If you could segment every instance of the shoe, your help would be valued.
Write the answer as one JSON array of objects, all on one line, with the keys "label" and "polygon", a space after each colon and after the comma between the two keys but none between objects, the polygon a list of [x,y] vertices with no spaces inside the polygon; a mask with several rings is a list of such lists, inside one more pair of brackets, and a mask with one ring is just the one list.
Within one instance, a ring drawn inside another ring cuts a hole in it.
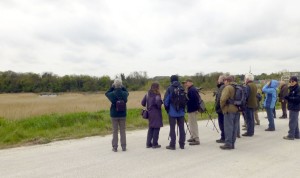
[{"label": "shoe", "polygon": [[246,127],[245,123],[244,125],[243,123],[242,127]]},{"label": "shoe", "polygon": [[300,137],[295,137],[295,139],[300,139]]},{"label": "shoe", "polygon": [[[184,149],[184,145],[182,145],[181,144],[180,149]],[[193,143],[192,141],[191,143]],[[199,142],[199,144],[200,144],[200,143]]]},{"label": "shoe", "polygon": [[290,140],[294,140],[294,138],[288,136],[284,136],[283,139]]},{"label": "shoe", "polygon": [[190,142],[189,145],[200,145],[200,141],[193,141],[195,142]]},{"label": "shoe", "polygon": [[260,125],[260,123],[255,123],[255,125]]},{"label": "shoe", "polygon": [[156,146],[152,146],[152,148],[156,149],[157,148],[161,148],[161,145],[154,145]]},{"label": "shoe", "polygon": [[193,138],[191,138],[186,141],[188,142],[192,142],[197,141]]},{"label": "shoe", "polygon": [[269,128],[265,129],[265,131],[275,131],[275,129],[273,128]]},{"label": "shoe", "polygon": [[286,119],[288,117],[286,116],[283,116],[279,117],[279,119]]},{"label": "shoe", "polygon": [[167,146],[166,145],[166,149],[173,150],[177,149],[175,147]]},{"label": "shoe", "polygon": [[229,150],[234,149],[234,147],[230,145],[226,144],[223,145],[219,147],[224,150]]},{"label": "shoe", "polygon": [[152,148],[152,146],[147,145],[146,148]]},{"label": "shoe", "polygon": [[127,151],[126,147],[122,147],[122,151]]},{"label": "shoe", "polygon": [[112,148],[112,151],[117,152],[117,148]]},{"label": "shoe", "polygon": [[239,135],[238,133],[237,138],[241,138],[240,133]]},{"label": "shoe", "polygon": [[225,140],[221,139],[216,140],[217,143],[225,143]]},{"label": "shoe", "polygon": [[245,127],[241,130],[247,130],[247,128]]},{"label": "shoe", "polygon": [[251,137],[254,135],[251,135],[246,132],[247,133],[242,134],[242,136]]}]

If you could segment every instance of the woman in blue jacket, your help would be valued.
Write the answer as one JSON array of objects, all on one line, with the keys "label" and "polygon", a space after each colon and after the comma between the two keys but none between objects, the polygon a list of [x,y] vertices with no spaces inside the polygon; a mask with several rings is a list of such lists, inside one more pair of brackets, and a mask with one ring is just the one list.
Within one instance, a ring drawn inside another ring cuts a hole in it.
[{"label": "woman in blue jacket", "polygon": [[275,104],[277,99],[276,89],[278,86],[279,82],[276,80],[272,80],[266,84],[262,89],[266,96],[266,98],[264,102],[264,107],[266,110],[267,111],[267,115],[269,123],[268,128],[264,130],[266,131],[275,131],[275,125],[274,120],[273,109],[275,108]]}]

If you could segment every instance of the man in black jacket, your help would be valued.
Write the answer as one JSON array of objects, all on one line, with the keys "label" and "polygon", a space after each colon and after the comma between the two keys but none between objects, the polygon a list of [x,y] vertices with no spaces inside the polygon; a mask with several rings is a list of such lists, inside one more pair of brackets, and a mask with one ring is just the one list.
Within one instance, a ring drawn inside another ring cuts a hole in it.
[{"label": "man in black jacket", "polygon": [[290,79],[289,83],[290,83],[289,89],[289,93],[288,95],[284,97],[288,102],[289,118],[289,128],[288,135],[283,137],[284,139],[289,140],[300,139],[299,129],[298,122],[299,118],[300,102],[300,88],[298,84],[298,80],[297,77],[293,76]]},{"label": "man in black jacket", "polygon": [[199,93],[195,87],[194,88],[193,83],[191,79],[188,79],[184,82],[183,82],[188,91],[187,95],[188,99],[187,105],[188,119],[189,127],[190,125],[191,138],[186,141],[190,142],[189,145],[199,145],[200,143],[198,127],[197,120],[197,115],[199,107],[200,99],[201,99]]}]

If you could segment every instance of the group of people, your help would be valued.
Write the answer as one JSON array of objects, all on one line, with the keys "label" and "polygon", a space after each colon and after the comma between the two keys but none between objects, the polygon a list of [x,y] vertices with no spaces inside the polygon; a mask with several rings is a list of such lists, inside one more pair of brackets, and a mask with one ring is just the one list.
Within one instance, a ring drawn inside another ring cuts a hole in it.
[{"label": "group of people", "polygon": [[[162,106],[163,104],[169,118],[170,130],[169,134],[170,142],[166,149],[172,150],[176,150],[176,125],[178,126],[179,134],[179,149],[185,149],[186,134],[184,125],[186,111],[188,118],[188,122],[187,126],[190,133],[190,138],[186,140],[191,145],[200,145],[199,133],[198,131],[197,116],[200,106],[202,100],[198,90],[193,84],[192,79],[187,79],[183,82],[179,82],[179,77],[173,74],[170,78],[170,84],[165,93],[163,99],[161,95],[159,82],[153,82],[149,90],[143,98],[140,104],[148,110],[148,130],[146,142],[146,148],[160,148],[161,146],[158,142],[160,129],[163,125],[162,112]],[[253,137],[255,130],[255,120],[258,125],[260,120],[256,117],[259,103],[258,89],[255,83],[253,74],[246,74],[244,84],[247,93],[246,106],[242,112],[232,101],[235,96],[235,87],[234,76],[230,75],[229,76],[221,75],[218,80],[217,89],[215,97],[215,110],[218,116],[218,122],[221,133],[221,137],[215,142],[224,144],[220,148],[226,150],[234,149],[236,138],[240,136],[240,113],[243,113],[245,121],[245,128],[246,132],[241,135],[247,137]],[[112,150],[117,153],[118,145],[118,131],[120,130],[121,143],[122,151],[126,151],[126,110],[120,110],[118,105],[120,100],[126,103],[129,93],[123,85],[121,79],[116,78],[111,88],[105,94],[111,103],[110,112],[112,123],[113,134],[112,145]],[[283,114],[280,118],[287,118],[287,114],[286,107],[289,111],[289,128],[288,135],[282,138],[289,140],[300,139],[298,121],[300,106],[300,89],[297,77],[294,76],[289,79],[289,87],[281,81],[280,85],[279,100],[282,104]],[[273,112],[277,98],[277,88],[280,83],[276,80],[272,80],[263,86],[262,91],[265,95],[264,103],[263,105],[267,113],[269,124],[265,131],[275,131],[274,116]],[[179,100],[182,90],[185,94],[186,102]],[[174,98],[175,94],[178,98]]]}]

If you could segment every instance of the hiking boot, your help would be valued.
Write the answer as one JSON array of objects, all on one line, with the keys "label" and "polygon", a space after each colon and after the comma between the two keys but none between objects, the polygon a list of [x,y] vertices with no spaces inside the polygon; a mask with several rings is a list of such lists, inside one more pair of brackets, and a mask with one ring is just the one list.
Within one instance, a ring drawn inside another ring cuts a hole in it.
[{"label": "hiking boot", "polygon": [[229,150],[234,149],[233,146],[226,144],[223,145],[219,147],[224,150]]},{"label": "hiking boot", "polygon": [[176,148],[171,146],[166,146],[166,149],[173,150],[177,149]]},{"label": "hiking boot", "polygon": [[218,143],[225,143],[225,140],[223,139],[219,139],[215,141]]},{"label": "hiking boot", "polygon": [[190,142],[189,145],[200,145],[200,141],[193,141],[195,142]]},{"label": "hiking boot", "polygon": [[254,135],[251,135],[246,132],[247,133],[242,134],[242,136],[251,137]]},{"label": "hiking boot", "polygon": [[197,141],[193,138],[191,138],[186,141],[188,142],[192,142]]},{"label": "hiking boot", "polygon": [[269,128],[265,129],[265,131],[275,131],[275,129],[273,128]]},{"label": "hiking boot", "polygon": [[294,140],[294,138],[288,136],[284,136],[283,139],[290,140]]},{"label": "hiking boot", "polygon": [[117,152],[117,148],[114,147],[113,149],[112,147],[112,151]]},{"label": "hiking boot", "polygon": [[[181,144],[180,149],[184,149],[185,148],[183,144],[182,146]],[[192,141],[191,143],[193,143]],[[199,142],[199,144],[200,144],[200,143]]]},{"label": "hiking boot", "polygon": [[126,147],[122,147],[122,151],[126,151],[127,150]]},{"label": "hiking boot", "polygon": [[156,149],[157,148],[161,148],[161,145],[154,145],[156,146],[152,146],[152,148]]}]

